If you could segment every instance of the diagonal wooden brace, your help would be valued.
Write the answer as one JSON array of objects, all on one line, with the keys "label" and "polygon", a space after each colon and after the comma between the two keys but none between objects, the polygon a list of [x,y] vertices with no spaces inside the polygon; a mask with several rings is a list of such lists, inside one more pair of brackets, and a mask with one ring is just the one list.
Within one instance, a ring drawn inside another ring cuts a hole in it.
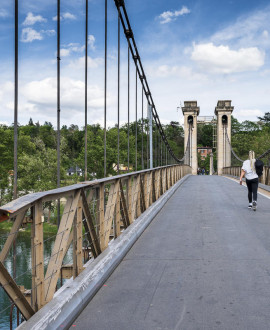
[{"label": "diagonal wooden brace", "polygon": [[16,220],[15,220],[10,233],[0,254],[0,261],[3,262],[4,262],[14,241],[17,237],[19,229],[24,219],[26,212],[27,211],[23,211],[16,216]]},{"label": "diagonal wooden brace", "polygon": [[120,179],[120,191],[121,201],[121,209],[122,217],[125,228],[127,228],[130,224],[129,214],[128,212],[126,200],[124,193],[122,183]]},{"label": "diagonal wooden brace", "polygon": [[81,190],[82,201],[83,211],[85,215],[87,224],[88,225],[88,229],[90,236],[91,242],[90,240],[91,245],[91,249],[93,254],[95,258],[101,253],[101,250],[97,234],[96,233],[95,228],[91,214],[88,206],[87,201],[85,194],[83,190]]},{"label": "diagonal wooden brace", "polygon": [[28,302],[24,295],[13,279],[8,272],[1,261],[0,262],[0,282],[5,291],[8,295],[10,298],[18,308],[26,320],[27,320],[36,313]]},{"label": "diagonal wooden brace", "polygon": [[45,303],[49,302],[53,297],[59,276],[64,256],[64,253],[68,244],[73,221],[77,211],[78,202],[80,197],[80,191],[76,191],[74,195],[70,196],[67,200],[61,220],[57,235],[52,252],[52,254],[48,266],[45,278],[44,288],[45,290]]}]

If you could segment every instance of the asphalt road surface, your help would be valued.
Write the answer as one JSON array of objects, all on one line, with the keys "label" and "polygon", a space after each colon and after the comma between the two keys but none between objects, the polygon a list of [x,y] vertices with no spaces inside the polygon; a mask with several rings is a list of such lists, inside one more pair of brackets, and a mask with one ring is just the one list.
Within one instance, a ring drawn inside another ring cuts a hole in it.
[{"label": "asphalt road surface", "polygon": [[247,188],[227,178],[215,176],[191,176],[180,187],[145,231],[104,285],[69,329],[113,330],[162,329],[246,329],[259,330],[270,329],[270,199],[258,194],[258,208],[256,212],[248,209]]}]

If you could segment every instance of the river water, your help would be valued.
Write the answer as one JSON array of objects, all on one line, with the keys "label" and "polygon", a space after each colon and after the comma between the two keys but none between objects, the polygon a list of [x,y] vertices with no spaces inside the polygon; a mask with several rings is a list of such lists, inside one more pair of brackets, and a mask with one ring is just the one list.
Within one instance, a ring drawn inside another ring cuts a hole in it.
[{"label": "river water", "polygon": [[[16,245],[16,283],[19,285],[23,285],[27,289],[31,289],[31,270],[32,266],[31,261],[31,234],[28,232],[19,232]],[[11,302],[9,298],[2,287],[0,287],[0,330],[10,330],[10,308]],[[44,235],[44,259],[45,271],[49,260],[55,239],[55,235],[51,234],[52,235]],[[13,262],[12,253],[10,253],[7,258],[5,262],[5,266],[11,275],[13,274]],[[8,232],[4,231],[0,229],[0,251],[1,251],[5,243]],[[64,262],[68,263],[72,261],[72,247],[68,252]],[[15,329],[17,325],[16,308],[13,311],[13,329]]]}]

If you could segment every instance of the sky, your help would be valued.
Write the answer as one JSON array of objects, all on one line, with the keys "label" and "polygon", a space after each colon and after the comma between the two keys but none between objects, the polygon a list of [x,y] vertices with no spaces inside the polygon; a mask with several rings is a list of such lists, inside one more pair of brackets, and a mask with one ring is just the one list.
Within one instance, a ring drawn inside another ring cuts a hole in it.
[{"label": "sky", "polygon": [[[124,0],[148,82],[161,122],[166,125],[171,121],[183,122],[181,107],[185,101],[197,100],[201,116],[213,116],[217,100],[231,100],[234,107],[233,115],[241,122],[245,120],[257,121],[257,117],[269,112],[270,78],[270,5],[268,0],[190,0],[186,1],[166,0]],[[57,118],[57,94],[56,71],[57,43],[57,0],[25,0],[19,2],[19,86],[18,119],[20,124],[27,124],[30,118],[42,124],[47,121],[56,126]],[[85,4],[85,0],[61,0],[61,125],[72,125],[84,126]],[[104,120],[104,0],[89,0],[88,57],[88,124],[103,124]],[[14,120],[14,1],[2,0],[0,4],[0,123],[10,125]],[[107,125],[113,127],[117,121],[117,11],[113,0],[108,0],[108,70]],[[127,122],[127,58],[128,50],[126,41],[122,30],[121,34],[120,105],[120,124]],[[130,119],[135,120],[135,67],[131,64],[130,99]],[[142,114],[141,89],[139,85],[138,90],[138,118]],[[146,101],[143,106],[144,116],[146,112]]]}]

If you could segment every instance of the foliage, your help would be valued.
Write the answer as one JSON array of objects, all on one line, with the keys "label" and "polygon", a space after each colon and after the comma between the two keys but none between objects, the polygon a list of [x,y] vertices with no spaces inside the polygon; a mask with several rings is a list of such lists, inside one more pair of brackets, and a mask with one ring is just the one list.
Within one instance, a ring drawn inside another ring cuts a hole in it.
[{"label": "foliage", "polygon": [[258,118],[263,124],[264,125],[268,127],[270,127],[270,112],[266,112],[264,116],[262,117],[258,117]]},{"label": "foliage", "polygon": [[213,147],[213,125],[209,124],[205,124],[207,125],[198,125],[197,128],[197,141],[198,147]]},{"label": "foliage", "polygon": [[[43,124],[34,123],[30,117],[29,124],[18,126],[18,190],[20,195],[28,193],[56,188],[57,158],[57,133],[50,121]],[[144,121],[132,122],[119,127],[119,152],[120,174],[128,169],[128,135],[129,137],[129,170],[139,170],[147,166],[146,161],[148,157],[149,125],[148,120],[144,118]],[[237,155],[243,159],[247,158],[249,149],[253,149],[258,156],[270,148],[270,113],[268,112],[257,122],[245,121],[241,123],[232,116],[232,146]],[[84,180],[84,176],[75,175],[67,176],[67,169],[77,166],[84,171],[85,128],[80,128],[76,125],[63,126],[61,130],[61,160],[60,164],[61,180],[61,186]],[[0,205],[4,204],[12,199],[13,183],[13,171],[14,165],[13,152],[14,148],[13,141],[14,130],[13,126],[0,125],[0,152],[1,156],[0,169]],[[87,125],[87,132],[87,175],[88,179],[100,178],[104,177],[104,129],[99,125]],[[118,170],[114,166],[118,160],[118,126],[106,129],[106,175],[116,175]],[[173,121],[162,127],[174,153],[178,158],[182,158],[184,151],[184,129],[178,122]],[[161,157],[164,161],[168,156],[163,145],[162,154],[160,150],[160,135],[153,121],[153,142],[154,166],[161,166]],[[198,125],[198,146],[213,146],[213,126],[209,125]],[[203,163],[199,163],[199,167],[209,168],[209,155]],[[214,168],[216,168],[216,157],[214,153]],[[265,164],[269,159],[264,159]]]},{"label": "foliage", "polygon": [[[270,149],[270,128],[268,125],[267,121],[263,122],[263,121],[259,122],[245,121],[240,123],[233,117],[232,137],[232,145],[233,149],[238,156],[242,159],[247,159],[249,150],[254,150],[256,156],[260,156],[262,154],[267,150]],[[264,159],[265,164],[267,164],[269,160]],[[265,117],[268,118],[267,115],[269,113],[266,113]],[[233,158],[232,161],[236,161]]]}]

